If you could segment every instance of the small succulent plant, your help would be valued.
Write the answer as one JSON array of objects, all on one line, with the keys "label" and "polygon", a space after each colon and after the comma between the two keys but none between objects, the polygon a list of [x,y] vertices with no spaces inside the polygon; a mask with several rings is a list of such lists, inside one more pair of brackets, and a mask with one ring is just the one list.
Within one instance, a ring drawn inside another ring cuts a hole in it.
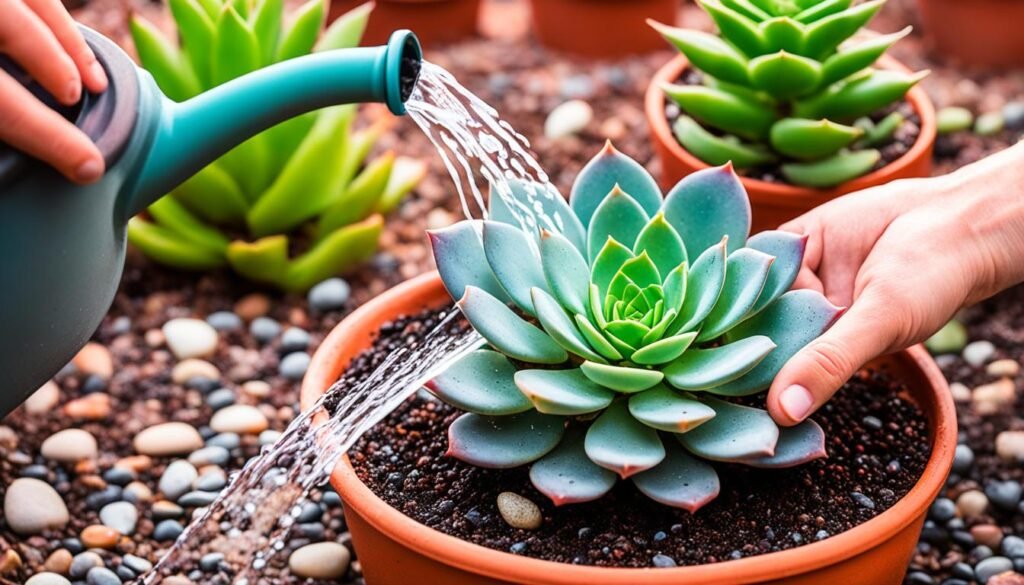
[{"label": "small succulent plant", "polygon": [[[558,193],[538,198],[539,185],[515,184],[508,202],[492,193],[487,221],[466,220],[430,234],[441,278],[465,316],[491,347],[470,353],[428,384],[428,388],[447,403],[466,411],[449,428],[449,454],[480,467],[507,468],[531,463],[532,483],[557,504],[596,500],[612,488],[617,477],[630,478],[650,499],[694,511],[718,495],[719,478],[707,459],[770,468],[796,465],[825,455],[823,430],[813,421],[780,430],[766,412],[736,399],[765,391],[785,361],[828,328],[841,312],[815,290],[789,290],[801,266],[806,237],[772,230],[748,238],[752,214],[746,192],[730,166],[707,169],[686,177],[664,197],[652,177],[640,165],[608,145],[578,175],[568,204]],[[517,213],[542,208],[562,229],[522,230]]]},{"label": "small succulent plant", "polygon": [[792,184],[825,189],[856,178],[871,170],[881,159],[877,148],[890,142],[905,118],[896,111],[876,122],[869,118],[902,98],[925,74],[873,69],[875,63],[889,47],[909,33],[909,28],[893,34],[869,37],[846,44],[880,9],[886,0],[857,3],[853,0],[700,0],[700,4],[716,23],[720,35],[672,27],[651,21],[651,25],[686,56],[692,66],[703,73],[703,85],[666,84],[663,91],[684,111],[672,127],[678,141],[699,159],[716,166],[731,161],[738,169],[780,163],[782,175]]},{"label": "small succulent plant", "polygon": [[[345,271],[374,254],[383,225],[383,215],[394,209],[427,171],[423,162],[386,153],[366,163],[369,152],[391,121],[383,117],[365,129],[353,130],[357,106],[343,105],[300,116],[267,130],[236,147],[150,207],[146,216],[131,219],[128,232],[130,242],[153,260],[183,269],[201,270],[230,265],[239,275],[289,290],[302,291],[332,275]],[[164,93],[179,102],[260,67],[320,50],[347,48],[358,45],[374,4],[367,3],[338,18],[321,36],[327,10],[325,0],[310,0],[295,10],[290,26],[283,27],[283,0],[168,0],[180,39],[180,47],[161,34],[152,24],[135,15],[130,28],[141,63],[150,72]],[[301,228],[312,243],[304,254],[291,259],[289,235]],[[248,237],[236,239],[227,234],[247,233]]]}]

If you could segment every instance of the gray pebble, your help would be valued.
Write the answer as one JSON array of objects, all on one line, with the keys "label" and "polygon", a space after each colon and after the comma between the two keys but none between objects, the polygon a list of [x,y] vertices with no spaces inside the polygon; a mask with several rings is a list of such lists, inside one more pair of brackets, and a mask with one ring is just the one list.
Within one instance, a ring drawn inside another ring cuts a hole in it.
[{"label": "gray pebble", "polygon": [[313,523],[298,524],[297,528],[300,534],[304,537],[312,541],[318,541],[323,540],[325,533],[325,527],[318,522],[311,522]]},{"label": "gray pebble", "polygon": [[284,331],[281,340],[281,351],[286,354],[300,351],[304,351],[308,349],[311,341],[310,334],[301,328],[295,327],[290,327]]},{"label": "gray pebble", "polygon": [[312,502],[304,502],[301,506],[299,514],[295,518],[295,523],[307,523],[317,521],[322,517],[323,511],[319,504]]},{"label": "gray pebble", "polygon": [[1001,551],[1005,556],[1012,558],[1020,558],[1024,557],[1024,538],[1013,535],[1009,535],[1004,537],[1000,545]]},{"label": "gray pebble", "polygon": [[867,509],[873,510],[876,506],[874,501],[869,497],[859,492],[851,492],[851,498],[859,505]]},{"label": "gray pebble", "polygon": [[111,503],[121,500],[123,490],[120,486],[114,485],[108,485],[107,487],[99,491],[89,494],[85,499],[86,505],[91,509],[98,510]]},{"label": "gray pebble", "polygon": [[595,90],[593,80],[587,75],[581,74],[564,77],[561,83],[560,92],[563,97],[570,99],[587,99],[593,96]]},{"label": "gray pebble", "polygon": [[513,544],[510,548],[510,552],[514,554],[521,554],[526,551],[528,545],[524,542],[518,542]]},{"label": "gray pebble", "polygon": [[652,559],[652,565],[659,568],[665,568],[676,567],[677,565],[676,561],[673,558],[663,554],[656,554]]},{"label": "gray pebble", "polygon": [[239,447],[241,442],[239,434],[234,433],[221,433],[212,437],[206,441],[206,446],[218,446],[230,450],[234,449]]},{"label": "gray pebble", "polygon": [[206,399],[208,405],[215,411],[234,404],[236,400],[235,394],[231,389],[225,388],[220,388],[210,393]]},{"label": "gray pebble", "polygon": [[200,558],[199,565],[201,571],[206,572],[214,572],[218,570],[219,565],[223,562],[225,557],[223,553],[214,552],[206,554]]},{"label": "gray pebble", "polygon": [[138,574],[122,564],[116,568],[115,573],[123,582],[127,582],[132,580],[136,578]]},{"label": "gray pebble", "polygon": [[102,559],[98,554],[88,551],[75,555],[69,569],[69,576],[74,579],[81,579],[85,578],[88,572],[95,567],[101,567],[103,563]]},{"label": "gray pebble", "polygon": [[121,585],[121,579],[112,571],[103,567],[95,567],[90,569],[87,575],[87,581],[88,585]]},{"label": "gray pebble", "polygon": [[210,473],[206,473],[196,480],[194,487],[198,490],[206,492],[216,492],[226,487],[227,481],[223,474],[216,472],[212,472]]},{"label": "gray pebble", "polygon": [[207,446],[190,454],[188,458],[188,462],[197,468],[209,465],[213,465],[222,466],[227,464],[230,458],[230,453],[226,448],[219,446]]},{"label": "gray pebble", "polygon": [[250,334],[258,341],[262,343],[268,343],[274,339],[281,331],[281,325],[276,321],[268,317],[258,317],[251,322],[250,327]]},{"label": "gray pebble", "polygon": [[152,535],[153,539],[159,542],[173,541],[183,532],[184,528],[180,523],[174,520],[163,520],[156,525]]},{"label": "gray pebble", "polygon": [[954,518],[956,514],[956,505],[950,498],[939,498],[932,503],[929,512],[929,516],[937,522],[944,523]]},{"label": "gray pebble", "polygon": [[125,486],[135,480],[137,476],[133,470],[125,467],[113,467],[102,474],[102,477],[107,483],[120,486]]},{"label": "gray pebble", "polygon": [[953,472],[963,475],[969,471],[973,465],[975,457],[973,450],[967,445],[963,444],[959,444],[955,449],[954,459],[952,467]]},{"label": "gray pebble", "polygon": [[37,464],[25,467],[19,472],[20,477],[30,478],[46,482],[49,482],[50,472],[48,468],[45,465]]},{"label": "gray pebble", "polygon": [[1006,126],[1011,129],[1016,129],[1024,127],[1024,101],[1010,101],[1002,107],[1002,112]]},{"label": "gray pebble", "polygon": [[990,502],[998,508],[1007,511],[1011,511],[1015,509],[1020,501],[1024,490],[1019,482],[1011,480],[1006,481],[993,481],[987,484],[984,491]]},{"label": "gray pebble", "polygon": [[348,300],[351,293],[351,289],[348,283],[344,280],[340,278],[331,278],[316,285],[308,292],[308,302],[313,310],[323,312],[342,308]]},{"label": "gray pebble", "polygon": [[980,561],[975,567],[975,574],[976,578],[980,583],[985,584],[993,576],[1010,571],[1014,571],[1013,563],[1009,558],[998,556],[993,556]]},{"label": "gray pebble", "polygon": [[100,510],[99,515],[100,521],[105,525],[116,530],[122,534],[128,536],[134,534],[138,518],[138,511],[134,505],[128,502],[116,502],[107,505]]},{"label": "gray pebble", "polygon": [[208,506],[216,500],[218,493],[213,492],[193,491],[185,494],[176,500],[178,504],[185,507],[203,507]]},{"label": "gray pebble", "polygon": [[277,442],[278,439],[282,436],[282,432],[271,429],[269,429],[261,432],[258,437],[258,441],[261,446],[271,445]]},{"label": "gray pebble", "polygon": [[309,354],[305,352],[297,352],[286,355],[281,361],[279,367],[280,374],[287,379],[297,381],[302,379],[306,372],[310,364],[311,358]]},{"label": "gray pebble", "polygon": [[339,507],[342,502],[340,496],[336,492],[332,491],[327,491],[322,494],[321,502],[329,507]]},{"label": "gray pebble", "polygon": [[175,500],[191,489],[192,483],[198,478],[198,473],[195,467],[187,461],[183,460],[177,460],[169,464],[165,470],[159,481],[158,486],[159,491],[168,499]]},{"label": "gray pebble", "polygon": [[122,557],[122,564],[126,566],[138,575],[150,571],[153,567],[152,563],[145,559],[134,555],[129,554]]},{"label": "gray pebble", "polygon": [[113,321],[111,325],[111,332],[115,335],[120,335],[130,332],[132,323],[130,318],[126,316],[120,316]]},{"label": "gray pebble", "polygon": [[243,325],[242,319],[236,314],[230,311],[219,311],[209,315],[206,320],[208,324],[218,331],[233,331],[240,330]]}]

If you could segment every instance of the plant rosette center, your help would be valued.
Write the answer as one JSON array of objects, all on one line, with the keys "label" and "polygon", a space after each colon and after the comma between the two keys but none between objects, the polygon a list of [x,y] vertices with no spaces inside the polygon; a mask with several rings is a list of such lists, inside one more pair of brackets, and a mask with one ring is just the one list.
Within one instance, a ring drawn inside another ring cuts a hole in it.
[{"label": "plant rosette center", "polygon": [[531,482],[558,505],[599,499],[621,479],[630,479],[641,492],[659,502],[694,512],[719,494],[719,478],[709,460],[771,468],[791,467],[825,455],[823,430],[813,421],[779,429],[765,410],[742,404],[740,398],[764,392],[787,360],[831,325],[841,312],[815,290],[790,290],[801,265],[807,237],[774,230],[750,237],[751,214],[748,196],[730,165],[696,172],[683,180],[664,196],[646,169],[608,144],[578,175],[568,202],[549,186],[515,182],[504,196],[492,190],[487,220],[466,220],[429,234],[441,278],[469,322],[490,346],[467,355],[427,385],[437,397],[466,412],[449,426],[449,454],[479,467],[502,468],[530,465]]}]

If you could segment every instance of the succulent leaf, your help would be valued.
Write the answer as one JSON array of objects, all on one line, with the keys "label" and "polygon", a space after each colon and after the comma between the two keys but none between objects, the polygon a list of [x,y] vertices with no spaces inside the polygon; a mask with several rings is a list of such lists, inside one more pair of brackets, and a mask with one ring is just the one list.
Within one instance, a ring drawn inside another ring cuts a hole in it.
[{"label": "succulent leaf", "polygon": [[210,69],[211,83],[216,86],[257,69],[261,66],[260,57],[261,53],[256,35],[243,18],[234,8],[229,6],[222,11],[216,25],[216,33],[212,47],[213,57]]},{"label": "succulent leaf", "polygon": [[374,7],[373,1],[368,1],[351,10],[334,20],[317,42],[314,51],[319,51],[354,48],[359,45],[368,23],[369,17]]},{"label": "succulent leaf", "polygon": [[589,345],[604,357],[609,360],[619,360],[623,359],[623,355],[583,314],[576,314],[574,318],[580,332],[587,341]]},{"label": "succulent leaf", "polygon": [[863,77],[841,84],[805,100],[796,102],[794,108],[794,115],[803,118],[827,118],[839,120],[851,120],[868,115],[885,106],[901,98],[929,72],[907,74],[895,71],[880,70],[871,73]]},{"label": "succulent leaf", "polygon": [[910,33],[912,27],[907,27],[901,31],[886,35],[877,36],[861,42],[854,46],[840,50],[822,63],[822,86],[827,86],[853,75],[874,64],[890,47]]},{"label": "succulent leaf", "polygon": [[794,19],[802,23],[807,24],[815,22],[833,14],[846,10],[853,4],[853,0],[824,0],[809,5],[802,11],[795,15]]},{"label": "succulent leaf", "polygon": [[748,315],[762,292],[771,266],[774,261],[773,257],[753,249],[743,248],[730,255],[727,260],[726,279],[718,300],[712,310],[702,322],[698,342],[710,341],[719,337]]},{"label": "succulent leaf", "polygon": [[649,217],[641,205],[616,184],[599,205],[591,219],[588,230],[588,249],[591,260],[595,259],[610,238],[629,248],[632,247],[638,235],[649,221]]},{"label": "succulent leaf", "polygon": [[[603,299],[608,292],[612,282],[623,264],[635,257],[630,249],[612,238],[608,238],[603,247],[592,262],[590,283],[596,287],[599,298]],[[591,294],[591,306],[594,310],[593,296]]]},{"label": "succulent leaf", "polygon": [[508,297],[490,269],[487,261],[479,231],[482,222],[468,221],[457,223],[444,228],[428,232],[435,260],[443,283],[452,298],[461,298],[468,286],[476,286],[503,301],[509,301]]},{"label": "succulent leaf", "polygon": [[685,390],[703,390],[717,394],[721,386],[742,376],[753,369],[777,347],[771,338],[762,335],[747,338],[707,349],[690,349],[664,369],[665,379],[674,387]]},{"label": "succulent leaf", "polygon": [[721,0],[721,3],[725,6],[755,22],[759,22],[771,18],[771,14],[749,0]]},{"label": "succulent leaf", "polygon": [[665,375],[661,371],[611,365],[585,361],[580,367],[581,371],[592,381],[602,386],[622,393],[629,394],[644,391],[661,382]]},{"label": "succulent leaf", "polygon": [[192,97],[201,91],[201,83],[190,64],[184,57],[181,51],[168,40],[155,25],[137,14],[130,19],[130,30],[139,60],[152,75],[163,93],[176,102],[180,102]]},{"label": "succulent leaf", "polygon": [[148,212],[156,222],[186,237],[192,242],[207,248],[216,253],[223,254],[229,243],[227,237],[218,231],[207,226],[196,218],[179,202],[173,198],[164,198],[154,203],[149,207]]},{"label": "succulent leaf", "polygon": [[169,0],[168,5],[175,21],[176,21],[183,51],[186,53],[196,75],[204,88],[211,88],[211,57],[216,31],[214,20],[209,16],[197,0]]},{"label": "succulent leaf", "polygon": [[898,110],[891,113],[869,129],[865,131],[864,138],[860,141],[864,146],[877,147],[882,146],[891,141],[896,132],[905,123],[905,117]]},{"label": "succulent leaf", "polygon": [[757,233],[748,240],[747,246],[771,256],[775,258],[768,273],[763,289],[757,301],[751,310],[751,314],[758,312],[791,288],[797,277],[801,268],[804,254],[809,236],[774,230]]},{"label": "succulent leaf", "polygon": [[390,175],[383,192],[380,196],[374,211],[383,214],[389,213],[398,207],[405,196],[414,189],[417,184],[426,176],[428,169],[426,162],[422,160],[399,156],[394,159]]},{"label": "succulent leaf", "polygon": [[658,275],[667,275],[687,261],[687,253],[682,240],[673,227],[666,221],[663,213],[659,212],[650,221],[639,234],[633,247],[633,253],[639,255],[644,252],[650,257],[657,269]]},{"label": "succulent leaf", "polygon": [[492,416],[517,414],[532,409],[534,404],[519,390],[515,381],[516,371],[515,366],[503,355],[492,350],[480,349],[468,354],[425,385],[430,391],[444,401],[460,409],[482,415]]},{"label": "succulent leaf", "polygon": [[288,237],[282,234],[268,236],[252,242],[237,240],[233,242],[227,247],[226,254],[227,259],[235,272],[251,280],[281,286],[285,279],[289,264],[288,251]]},{"label": "succulent leaf", "polygon": [[753,21],[741,14],[723,5],[717,0],[699,0],[700,4],[715,22],[722,36],[730,40],[732,44],[749,57],[757,56],[766,52],[765,41],[761,32]]},{"label": "succulent leaf", "polygon": [[639,292],[652,286],[661,287],[661,277],[655,264],[645,249],[637,256],[625,261],[621,266],[609,285],[608,294],[623,300],[626,296],[625,290],[630,285],[634,285]]},{"label": "succulent leaf", "polygon": [[586,339],[576,328],[573,321],[566,313],[557,300],[544,290],[534,287],[531,291],[531,297],[537,318],[549,336],[565,350],[591,361],[600,362],[605,362],[604,358],[590,347]]},{"label": "succulent leaf", "polygon": [[699,31],[668,26],[654,21],[648,21],[663,37],[682,52],[694,66],[716,78],[743,85],[749,84],[747,69],[747,58],[736,49],[715,35]]},{"label": "succulent leaf", "polygon": [[586,314],[589,306],[590,268],[582,254],[569,240],[560,234],[542,230],[539,245],[543,272],[548,288],[564,307],[577,314]]},{"label": "succulent leaf", "polygon": [[639,422],[629,413],[627,402],[623,400],[616,400],[589,427],[585,440],[585,451],[588,458],[596,464],[617,473],[623,479],[658,465],[665,458],[665,448],[656,430]]},{"label": "succulent leaf", "polygon": [[533,464],[530,470],[530,479],[535,488],[549,498],[556,506],[591,501],[598,499],[610,491],[617,481],[615,473],[597,465],[588,458],[584,446],[585,435],[580,428],[572,427],[567,430],[563,439],[555,449]]},{"label": "succulent leaf", "polygon": [[777,52],[793,54],[799,54],[805,42],[804,28],[795,20],[787,16],[778,16],[760,23],[759,27],[765,43],[766,54],[760,57],[772,56],[772,52]]},{"label": "succulent leaf", "polygon": [[636,419],[646,425],[659,430],[675,433],[684,433],[715,417],[715,411],[700,401],[659,384],[653,388],[631,396],[628,403],[630,413]]},{"label": "succulent leaf", "polygon": [[[342,194],[322,213],[318,226],[318,233],[322,236],[334,230],[365,218],[377,208],[390,179],[395,159],[394,153],[389,151],[369,163],[363,171],[343,189],[338,189]],[[340,185],[345,179],[337,180],[336,185]]]},{"label": "succulent leaf", "polygon": [[248,207],[248,202],[241,189],[229,173],[216,162],[206,166],[172,191],[173,197],[183,204],[193,213],[208,221],[231,225],[240,225],[244,223]]},{"label": "succulent leaf", "polygon": [[484,220],[482,234],[484,251],[492,272],[504,290],[517,306],[531,316],[535,316],[534,303],[530,293],[532,288],[546,289],[546,283],[540,261],[533,249],[525,232],[518,228],[507,224]]},{"label": "succulent leaf", "polygon": [[292,292],[303,292],[334,275],[347,273],[357,265],[369,259],[375,253],[383,227],[383,217],[375,214],[359,222],[348,225],[331,233],[319,241],[309,251],[291,261],[282,286],[286,290]]},{"label": "succulent leaf", "polygon": [[471,413],[465,413],[453,422],[448,429],[449,446],[447,454],[478,467],[502,469],[516,467],[538,460],[557,446],[564,433],[564,421],[562,417],[547,415],[532,410],[520,414],[498,417],[489,417]]},{"label": "succulent leaf", "polygon": [[863,175],[875,166],[881,158],[881,153],[875,149],[856,151],[844,151],[823,160],[803,163],[788,163],[781,166],[783,175],[793,184],[816,188],[829,188],[843,183]]},{"label": "succulent leaf", "polygon": [[297,9],[291,24],[284,33],[278,46],[275,58],[278,62],[308,54],[312,51],[326,18],[326,9],[324,0],[309,0]]},{"label": "succulent leaf", "polygon": [[640,491],[650,498],[665,505],[684,509],[693,513],[717,497],[720,490],[720,481],[713,467],[693,457],[679,446],[667,440],[665,444],[666,455],[662,463],[652,469],[633,476],[633,482]]},{"label": "succulent leaf", "polygon": [[458,306],[477,332],[499,351],[515,359],[529,363],[552,364],[562,363],[568,359],[568,354],[542,330],[524,320],[517,315],[502,302],[487,292],[475,286],[467,286]]},{"label": "succulent leaf", "polygon": [[726,254],[727,238],[723,238],[719,244],[708,248],[697,258],[687,275],[686,295],[676,320],[669,329],[670,333],[681,331],[689,331],[698,326],[714,307],[720,297],[727,275],[727,263]]},{"label": "succulent leaf", "polygon": [[681,109],[694,118],[708,125],[728,133],[752,140],[761,140],[766,138],[776,118],[775,112],[765,104],[741,95],[710,87],[694,85],[680,85],[666,84],[662,88],[668,96],[679,105]]},{"label": "succulent leaf", "polygon": [[613,189],[617,185],[642,207],[648,217],[655,214],[660,209],[662,200],[661,191],[654,179],[640,164],[615,149],[609,141],[597,156],[590,160],[577,177],[573,185],[569,203],[584,228],[589,228],[593,216],[598,207]]},{"label": "succulent leaf", "polygon": [[750,80],[754,86],[779,100],[787,100],[813,92],[820,84],[822,77],[822,65],[817,61],[784,51],[761,56],[752,60],[749,65]]},{"label": "succulent leaf", "polygon": [[224,254],[218,254],[203,246],[189,241],[186,237],[165,227],[156,225],[136,216],[130,220],[127,232],[129,241],[149,256],[164,264],[188,270],[204,270],[225,265]]},{"label": "succulent leaf", "polygon": [[840,44],[848,39],[869,22],[885,3],[886,0],[870,0],[823,18],[812,23],[807,27],[804,54],[812,58],[823,59],[832,53]]},{"label": "succulent leaf", "polygon": [[715,411],[715,416],[691,431],[675,435],[681,444],[692,453],[706,459],[731,462],[743,462],[758,457],[773,455],[780,435],[779,429],[766,411],[730,403],[716,398],[708,397],[703,401]]},{"label": "succulent leaf", "polygon": [[838,124],[826,119],[820,120],[812,120],[793,118],[786,118],[776,123],[772,128],[770,137],[772,146],[775,150],[791,157],[802,160],[815,160],[831,156],[848,146],[864,134],[863,130],[855,127]]},{"label": "succulent leaf", "polygon": [[728,237],[728,252],[732,253],[744,246],[750,231],[751,221],[751,208],[744,187],[729,164],[725,166],[701,170],[689,175],[671,189],[665,200],[664,211],[666,219],[677,231],[690,254],[704,251],[720,243],[724,235]]},{"label": "succulent leaf", "polygon": [[630,359],[636,364],[653,366],[667,363],[679,357],[690,347],[697,335],[696,331],[670,337],[666,337],[650,343],[633,353]]},{"label": "succulent leaf", "polygon": [[693,119],[687,116],[680,116],[673,125],[673,132],[678,141],[690,152],[706,163],[713,165],[724,165],[731,162],[736,168],[746,168],[758,166],[773,162],[777,159],[770,151],[761,145],[743,143],[734,137],[720,137],[708,131]]},{"label": "succulent leaf", "polygon": [[558,370],[521,370],[514,373],[514,383],[520,392],[538,411],[547,414],[570,416],[582,415],[600,411],[608,407],[615,396],[613,392],[597,384],[585,376],[580,369]]},{"label": "succulent leaf", "polygon": [[780,434],[774,455],[754,458],[743,461],[745,465],[762,468],[787,468],[803,464],[812,460],[827,456],[824,432],[818,424],[812,420],[808,419],[798,425],[780,429]]},{"label": "succulent leaf", "polygon": [[665,279],[663,285],[666,312],[675,312],[677,315],[681,311],[687,290],[688,264],[683,263],[670,272]]}]

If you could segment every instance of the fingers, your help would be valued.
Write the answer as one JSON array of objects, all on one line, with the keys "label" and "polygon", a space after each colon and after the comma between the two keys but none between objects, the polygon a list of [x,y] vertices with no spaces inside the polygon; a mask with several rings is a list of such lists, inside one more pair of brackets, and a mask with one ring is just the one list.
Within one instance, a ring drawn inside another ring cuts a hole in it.
[{"label": "fingers", "polygon": [[70,57],[74,63],[86,87],[94,93],[99,93],[105,90],[107,86],[107,79],[104,69],[87,43],[70,15],[59,0],[25,0],[26,3],[49,28],[59,43]]},{"label": "fingers", "polygon": [[26,70],[30,76],[38,82],[61,103],[68,105],[76,104],[81,97],[82,83],[77,67],[50,29],[39,16],[20,0],[0,0],[0,14],[4,14],[0,21],[0,52],[6,53]]},{"label": "fingers", "polygon": [[899,332],[897,320],[887,317],[895,314],[886,308],[883,296],[866,291],[853,305],[851,309],[820,337],[805,347],[787,362],[772,384],[767,400],[768,410],[777,423],[783,426],[792,426],[805,419],[823,404],[868,361],[890,350]]},{"label": "fingers", "polygon": [[55,111],[39,101],[17,81],[5,73],[0,72],[0,142],[5,142],[20,150],[53,166],[70,180],[80,183],[89,183],[98,180],[104,171],[105,164],[101,154],[93,142],[81,131]]}]

